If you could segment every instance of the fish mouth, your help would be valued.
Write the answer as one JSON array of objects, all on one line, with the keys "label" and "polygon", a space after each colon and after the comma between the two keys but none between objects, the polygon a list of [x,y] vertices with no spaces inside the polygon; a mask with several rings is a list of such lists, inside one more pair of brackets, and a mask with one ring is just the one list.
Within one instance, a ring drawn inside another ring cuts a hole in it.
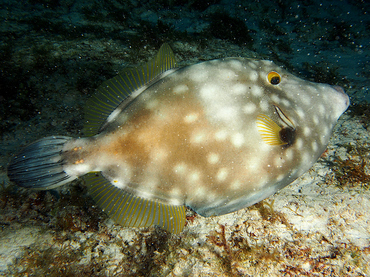
[{"label": "fish mouth", "polygon": [[332,86],[331,87],[338,92],[340,96],[344,98],[344,105],[345,105],[347,109],[350,104],[350,100],[349,97],[345,92],[345,91],[342,87],[337,85],[334,85]]},{"label": "fish mouth", "polygon": [[342,87],[335,85],[329,87],[332,89],[332,94],[333,94],[330,100],[333,111],[333,118],[337,119],[346,111],[350,104],[350,99],[348,95],[347,95]]}]

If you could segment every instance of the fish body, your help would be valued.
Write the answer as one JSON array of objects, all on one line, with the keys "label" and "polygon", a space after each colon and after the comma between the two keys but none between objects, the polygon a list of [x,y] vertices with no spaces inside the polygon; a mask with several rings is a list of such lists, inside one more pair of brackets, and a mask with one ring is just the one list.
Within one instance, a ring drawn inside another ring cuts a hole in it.
[{"label": "fish body", "polygon": [[336,121],[349,105],[349,98],[340,87],[310,82],[298,78],[269,61],[240,58],[228,58],[208,61],[181,68],[176,68],[173,54],[168,45],[163,45],[155,59],[134,70],[126,71],[103,84],[87,106],[87,121],[85,133],[92,136],[84,138],[54,137],[44,139],[28,146],[12,160],[8,170],[10,179],[24,187],[47,189],[58,186],[91,172],[86,178],[86,183],[91,194],[100,206],[119,223],[125,226],[142,226],[159,225],[170,231],[180,232],[184,224],[184,206],[190,207],[202,216],[212,216],[226,214],[251,205],[269,196],[290,183],[308,170],[325,150]]}]

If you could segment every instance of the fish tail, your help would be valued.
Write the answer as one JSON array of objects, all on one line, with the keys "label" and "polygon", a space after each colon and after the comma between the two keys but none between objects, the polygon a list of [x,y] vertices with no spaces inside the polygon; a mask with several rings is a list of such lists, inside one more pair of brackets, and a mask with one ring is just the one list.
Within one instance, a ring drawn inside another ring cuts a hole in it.
[{"label": "fish tail", "polygon": [[8,176],[11,181],[22,187],[37,189],[50,189],[60,186],[77,178],[79,176],[69,176],[64,169],[64,162],[61,155],[63,152],[63,148],[66,143],[72,139],[72,138],[64,136],[51,136],[39,140],[27,146],[17,155],[13,157],[8,167]]}]

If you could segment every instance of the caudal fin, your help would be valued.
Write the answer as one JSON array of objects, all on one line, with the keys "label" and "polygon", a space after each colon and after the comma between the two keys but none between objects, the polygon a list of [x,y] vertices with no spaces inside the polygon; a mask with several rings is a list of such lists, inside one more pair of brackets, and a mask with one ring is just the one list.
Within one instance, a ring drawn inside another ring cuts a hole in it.
[{"label": "caudal fin", "polygon": [[27,146],[17,155],[12,159],[8,167],[8,176],[11,181],[16,183],[19,186],[27,188],[42,189],[49,189],[57,187],[71,181],[77,177],[75,176],[70,176],[63,170],[64,164],[61,155],[64,144],[72,139],[72,138],[64,136],[54,136],[41,139]]}]

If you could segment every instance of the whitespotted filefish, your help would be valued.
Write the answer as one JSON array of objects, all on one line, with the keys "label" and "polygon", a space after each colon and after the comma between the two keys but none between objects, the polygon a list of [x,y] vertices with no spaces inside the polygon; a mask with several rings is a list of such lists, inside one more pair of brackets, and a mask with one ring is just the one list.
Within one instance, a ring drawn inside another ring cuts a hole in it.
[{"label": "whitespotted filefish", "polygon": [[46,137],[28,146],[11,160],[8,170],[9,179],[22,187],[38,189],[48,189],[57,187],[84,175],[88,191],[99,206],[118,223],[124,226],[139,227],[157,225],[171,232],[178,233],[184,228],[186,206],[203,216],[216,216],[242,209],[266,198],[287,185],[307,171],[317,160],[326,148],[334,126],[340,116],[349,107],[349,98],[341,87],[309,82],[294,76],[270,61],[244,58],[226,58],[208,61],[177,69],[173,52],[168,45],[164,44],[155,58],[142,66],[125,70],[115,77],[103,83],[87,104],[86,113],[85,138],[74,138],[63,136]]}]

